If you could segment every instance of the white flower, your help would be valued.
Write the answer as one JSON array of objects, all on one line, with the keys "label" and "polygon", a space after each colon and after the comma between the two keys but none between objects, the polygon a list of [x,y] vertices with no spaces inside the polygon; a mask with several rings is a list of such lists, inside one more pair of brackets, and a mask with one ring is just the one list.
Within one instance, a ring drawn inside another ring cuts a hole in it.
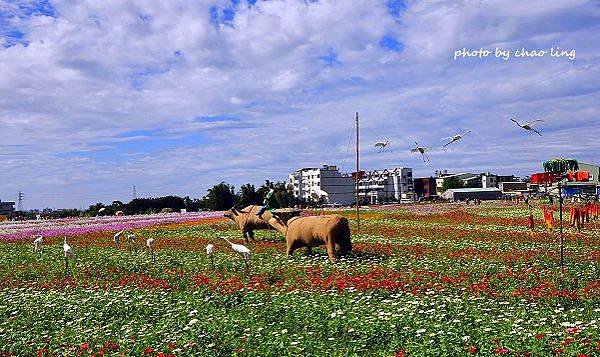
[{"label": "white flower", "polygon": [[418,334],[420,334],[426,332],[426,329],[420,329],[415,332]]},{"label": "white flower", "polygon": [[193,319],[188,322],[188,326],[190,326],[195,324],[199,321],[197,319]]}]

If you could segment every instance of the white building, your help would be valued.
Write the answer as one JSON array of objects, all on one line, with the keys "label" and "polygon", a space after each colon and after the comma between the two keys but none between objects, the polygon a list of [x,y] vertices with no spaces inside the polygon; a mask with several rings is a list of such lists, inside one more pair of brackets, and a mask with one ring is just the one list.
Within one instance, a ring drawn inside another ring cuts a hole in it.
[{"label": "white building", "polygon": [[410,202],[415,201],[416,196],[414,190],[414,184],[412,172],[412,168],[396,168],[390,169],[376,170],[364,173],[359,180],[359,196],[362,202],[372,204],[380,204],[386,202]]},{"label": "white building", "polygon": [[321,200],[327,203],[339,203],[344,205],[348,205],[355,202],[355,179],[351,176],[341,174],[336,166],[328,165],[324,165],[320,168],[303,168],[293,172],[289,176],[289,181],[293,188],[295,197],[306,202],[312,202]]}]

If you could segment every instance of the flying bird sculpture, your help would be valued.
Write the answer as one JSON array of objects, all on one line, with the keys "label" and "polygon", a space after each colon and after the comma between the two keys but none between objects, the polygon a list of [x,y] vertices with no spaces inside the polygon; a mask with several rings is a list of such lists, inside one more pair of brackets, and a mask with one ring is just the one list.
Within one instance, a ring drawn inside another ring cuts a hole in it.
[{"label": "flying bird sculpture", "polygon": [[442,140],[451,140],[442,146],[445,147],[463,138],[467,135],[471,133],[471,130],[469,130],[465,132],[465,133],[453,135],[454,136],[442,138]]},{"label": "flying bird sculpture", "polygon": [[536,133],[540,136],[542,136],[542,134],[534,128],[531,125],[536,122],[541,122],[544,120],[538,119],[525,124],[521,124],[514,119],[512,117],[510,120],[512,121],[518,126],[528,131],[532,131]]},{"label": "flying bird sculpture", "polygon": [[390,145],[390,141],[388,140],[384,141],[376,142],[374,145],[374,147],[379,148],[379,152],[381,152],[385,151],[386,148]]},{"label": "flying bird sculpture", "polygon": [[423,162],[428,162],[430,161],[427,155],[426,156],[426,152],[429,152],[433,149],[421,146],[415,141],[416,146],[410,150],[412,151],[410,152],[416,153],[418,153],[417,152],[421,154],[423,159]]}]

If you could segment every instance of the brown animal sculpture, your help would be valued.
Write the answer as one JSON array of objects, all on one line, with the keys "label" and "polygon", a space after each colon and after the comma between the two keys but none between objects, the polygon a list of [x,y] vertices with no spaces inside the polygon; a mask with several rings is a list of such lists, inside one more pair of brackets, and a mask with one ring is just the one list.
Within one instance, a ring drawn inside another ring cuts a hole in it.
[{"label": "brown animal sculpture", "polygon": [[306,247],[309,254],[315,246],[325,245],[330,260],[333,264],[337,260],[335,248],[336,243],[339,247],[339,251],[340,255],[345,255],[352,249],[349,224],[347,218],[337,214],[329,215],[312,216],[302,217],[293,217],[286,221],[274,214],[272,218],[268,220],[271,225],[285,236],[288,258],[292,255],[295,250],[302,247]]},{"label": "brown animal sculpture", "polygon": [[267,221],[274,216],[270,211],[265,211],[260,217],[256,214],[261,208],[261,206],[255,205],[250,205],[241,210],[237,209],[235,206],[224,212],[224,216],[234,221],[239,227],[242,232],[245,242],[249,242],[249,238],[254,240],[254,230],[265,229],[274,229]]}]

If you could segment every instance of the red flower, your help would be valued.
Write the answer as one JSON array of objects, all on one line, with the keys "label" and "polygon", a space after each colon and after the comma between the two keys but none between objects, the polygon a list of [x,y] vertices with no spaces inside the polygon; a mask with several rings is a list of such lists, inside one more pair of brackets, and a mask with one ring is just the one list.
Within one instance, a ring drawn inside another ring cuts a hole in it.
[{"label": "red flower", "polygon": [[83,350],[87,350],[90,346],[90,342],[87,341],[85,342],[80,345],[80,349]]},{"label": "red flower", "polygon": [[408,356],[408,352],[404,349],[402,349],[398,351],[397,352],[395,356],[398,357],[406,357]]},{"label": "red flower", "polygon": [[577,333],[583,329],[576,327],[569,327],[571,328],[566,328],[566,331],[569,333]]},{"label": "red flower", "polygon": [[477,348],[473,346],[474,347],[470,347],[469,352],[469,353],[473,354],[477,353]]},{"label": "red flower", "polygon": [[177,345],[177,343],[171,343],[168,345],[168,349],[170,350],[174,349]]},{"label": "red flower", "polygon": [[244,351],[246,349],[242,348],[238,348],[237,350],[236,348],[236,353],[240,353]]},{"label": "red flower", "polygon": [[535,337],[534,335],[535,339],[539,340],[544,338],[545,336],[546,335],[542,333],[538,333],[540,334],[536,334]]},{"label": "red flower", "polygon": [[144,354],[150,354],[154,353],[154,349],[152,347],[148,347],[144,350]]},{"label": "red flower", "polygon": [[564,350],[562,348],[558,348],[554,350],[553,353],[555,354],[559,354],[563,353]]},{"label": "red flower", "polygon": [[579,357],[590,357],[586,354],[580,353],[576,356]]},{"label": "red flower", "polygon": [[165,353],[161,351],[161,353],[160,351],[157,355],[157,357],[166,357]]},{"label": "red flower", "polygon": [[42,349],[37,352],[37,356],[40,357],[45,355],[48,351],[48,349],[46,348],[44,348]]},{"label": "red flower", "polygon": [[505,348],[501,348],[496,350],[496,354],[500,355],[504,355],[509,353],[509,350]]}]

